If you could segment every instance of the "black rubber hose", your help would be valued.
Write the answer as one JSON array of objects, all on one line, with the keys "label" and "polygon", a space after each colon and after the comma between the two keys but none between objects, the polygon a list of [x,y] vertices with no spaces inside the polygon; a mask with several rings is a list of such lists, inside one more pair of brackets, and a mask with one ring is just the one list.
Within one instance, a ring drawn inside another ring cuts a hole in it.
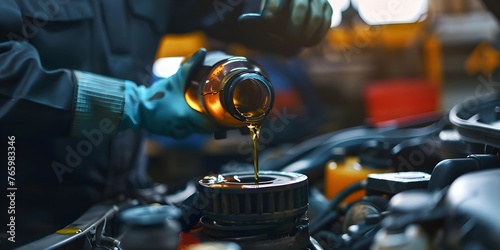
[{"label": "black rubber hose", "polygon": [[391,145],[395,145],[404,140],[411,138],[421,137],[428,138],[435,135],[448,123],[443,119],[438,122],[425,127],[406,129],[372,129],[359,127],[354,129],[348,129],[337,133],[316,147],[308,148],[307,153],[303,152],[302,156],[296,159],[292,157],[283,157],[284,161],[268,163],[275,164],[272,168],[287,172],[294,172],[301,173],[308,176],[310,182],[314,182],[320,180],[324,177],[324,169],[325,165],[331,158],[331,151],[335,148],[344,148],[347,154],[357,154],[365,141],[372,140],[381,140],[385,141]]},{"label": "black rubber hose", "polygon": [[318,233],[314,235],[314,239],[316,239],[321,246],[325,249],[336,249],[342,246],[343,245],[343,241],[341,237],[329,231],[319,231]]},{"label": "black rubber hose", "polygon": [[361,181],[352,184],[342,190],[330,201],[328,205],[329,209],[315,217],[310,224],[310,234],[313,235],[316,233],[329,223],[336,219],[339,215],[338,211],[336,211],[337,208],[343,200],[347,198],[351,194],[357,191],[362,190],[366,188],[366,181]]}]

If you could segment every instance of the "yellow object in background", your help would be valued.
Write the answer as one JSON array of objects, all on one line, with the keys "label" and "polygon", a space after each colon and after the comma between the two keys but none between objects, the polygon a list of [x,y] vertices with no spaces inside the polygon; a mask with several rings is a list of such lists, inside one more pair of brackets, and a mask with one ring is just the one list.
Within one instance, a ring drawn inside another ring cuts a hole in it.
[{"label": "yellow object in background", "polygon": [[183,57],[191,54],[199,49],[203,47],[207,48],[207,38],[203,33],[199,32],[194,32],[192,33],[183,34],[177,35],[168,35],[163,38],[160,43],[158,47],[156,58],[167,57],[176,57],[181,56]]},{"label": "yellow object in background", "polygon": [[443,74],[442,57],[442,53],[441,44],[437,37],[436,37],[431,34],[429,34],[426,38],[423,46],[424,50],[424,64],[426,76],[427,80],[437,88],[438,92],[438,96],[441,96],[441,90],[443,82]]},{"label": "yellow object in background", "polygon": [[355,22],[351,28],[347,28],[342,26],[332,28],[327,34],[326,40],[333,46],[342,49],[354,47],[358,49],[361,49],[369,47],[379,46],[394,50],[400,50],[405,49],[420,41],[420,39],[426,35],[426,23],[424,22],[403,24],[377,25],[373,26],[359,22]]},{"label": "yellow object in background", "polygon": [[490,76],[500,65],[500,55],[499,51],[487,42],[482,42],[475,47],[471,54],[468,58],[465,64],[465,69],[469,75],[481,74],[484,76]]},{"label": "yellow object in background", "polygon": [[[368,174],[375,173],[381,173],[389,171],[388,169],[367,168],[358,163],[359,159],[357,156],[349,156],[342,160],[332,160],[327,163],[325,171],[325,194],[326,198],[331,199],[337,195],[341,191],[352,184],[367,179]],[[345,203],[353,202],[362,199],[365,195],[364,189],[353,193],[344,200]]]}]

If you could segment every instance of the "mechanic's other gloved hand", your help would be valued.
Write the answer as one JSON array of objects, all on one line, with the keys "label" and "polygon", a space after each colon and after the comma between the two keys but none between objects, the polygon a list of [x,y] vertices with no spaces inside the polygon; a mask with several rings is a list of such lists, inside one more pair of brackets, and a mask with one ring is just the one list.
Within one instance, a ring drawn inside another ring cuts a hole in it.
[{"label": "mechanic's other gloved hand", "polygon": [[274,40],[280,40],[284,42],[292,43],[296,46],[313,46],[319,43],[324,37],[330,28],[331,24],[331,19],[333,11],[328,0],[262,0],[264,5],[262,7],[261,15],[242,15],[239,20],[240,24],[246,29],[252,29],[256,31],[267,31],[271,36],[265,39]]},{"label": "mechanic's other gloved hand", "polygon": [[176,138],[183,138],[194,133],[207,133],[214,129],[213,123],[204,115],[194,110],[187,104],[184,96],[187,82],[190,77],[203,63],[206,53],[206,49],[200,49],[185,61],[174,75],[167,78],[156,81],[149,87],[139,86],[134,83],[129,81],[125,83],[125,104],[123,118],[119,129],[131,128],[135,130],[144,129],[153,133],[164,135]]}]

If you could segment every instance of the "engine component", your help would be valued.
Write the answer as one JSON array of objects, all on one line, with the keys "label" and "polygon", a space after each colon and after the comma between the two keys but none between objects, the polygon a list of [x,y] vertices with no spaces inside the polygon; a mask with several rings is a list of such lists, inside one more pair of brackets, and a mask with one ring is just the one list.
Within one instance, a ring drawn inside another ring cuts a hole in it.
[{"label": "engine component", "polygon": [[462,176],[455,180],[448,190],[446,198],[446,204],[449,208],[449,212],[445,224],[446,231],[445,241],[447,246],[466,249],[500,249],[500,217],[497,215],[500,208],[500,199],[498,193],[500,189],[500,170],[486,170],[467,174]]},{"label": "engine component", "polygon": [[500,92],[494,92],[486,95],[482,95],[470,100],[458,104],[450,110],[449,119],[456,128],[459,134],[462,139],[469,142],[489,145],[500,149],[500,131],[498,126],[499,118]]},{"label": "engine component", "polygon": [[427,236],[421,227],[416,224],[414,224],[407,227],[400,231],[392,231],[385,229],[380,229],[375,236],[373,245],[371,247],[372,250],[410,250],[429,249],[429,240]]},{"label": "engine component", "polygon": [[422,172],[399,172],[393,173],[371,174],[368,175],[366,191],[368,195],[387,195],[392,196],[403,191],[415,189],[427,189],[428,183],[430,179],[430,175],[426,173]]},{"label": "engine component", "polygon": [[343,232],[346,233],[349,227],[360,223],[371,217],[378,216],[387,209],[388,205],[388,201],[384,198],[375,196],[368,196],[359,201],[352,204],[346,212],[343,224]]},{"label": "engine component", "polygon": [[180,216],[180,211],[174,207],[156,205],[144,205],[124,210],[119,216],[122,227],[122,237],[121,246],[125,249],[157,249],[174,250],[178,248],[179,238],[178,236],[181,229],[179,224],[175,219]]},{"label": "engine component", "polygon": [[207,198],[208,203],[201,208],[202,240],[209,241],[225,241],[236,242],[244,249],[307,249],[311,244],[308,229],[308,219],[306,214],[308,206],[308,197],[307,176],[294,173],[264,171],[260,173],[259,182],[255,183],[253,172],[238,173],[231,173],[215,176],[208,176],[199,181],[198,190],[200,194]]},{"label": "engine component", "polygon": [[389,215],[382,222],[382,228],[376,233],[372,247],[373,250],[395,249],[407,250],[414,249],[430,249],[431,243],[435,234],[428,229],[432,227],[434,231],[437,227],[435,223],[441,221],[445,214],[444,210],[437,207],[441,196],[427,192],[426,190],[410,190],[399,193],[392,197],[389,203]]},{"label": "engine component", "polygon": [[432,176],[429,182],[428,189],[431,191],[436,191],[440,190],[449,185],[456,179],[460,176],[466,173],[476,171],[488,169],[496,168],[500,167],[500,162],[496,155],[485,154],[481,155],[470,155],[466,158],[451,159],[447,159],[442,161],[436,165],[432,173]]}]

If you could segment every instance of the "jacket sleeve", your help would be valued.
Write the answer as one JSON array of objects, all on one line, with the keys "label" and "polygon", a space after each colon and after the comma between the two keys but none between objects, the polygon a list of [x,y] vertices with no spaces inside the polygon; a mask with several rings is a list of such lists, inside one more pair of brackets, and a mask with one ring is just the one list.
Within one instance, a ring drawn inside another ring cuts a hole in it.
[{"label": "jacket sleeve", "polygon": [[19,41],[0,42],[0,90],[0,135],[53,136],[67,137],[72,136],[81,136],[87,130],[103,127],[107,130],[111,127],[117,127],[123,110],[124,96],[124,82],[117,79],[67,69],[45,70],[41,65],[39,56],[35,48],[27,42]]}]

